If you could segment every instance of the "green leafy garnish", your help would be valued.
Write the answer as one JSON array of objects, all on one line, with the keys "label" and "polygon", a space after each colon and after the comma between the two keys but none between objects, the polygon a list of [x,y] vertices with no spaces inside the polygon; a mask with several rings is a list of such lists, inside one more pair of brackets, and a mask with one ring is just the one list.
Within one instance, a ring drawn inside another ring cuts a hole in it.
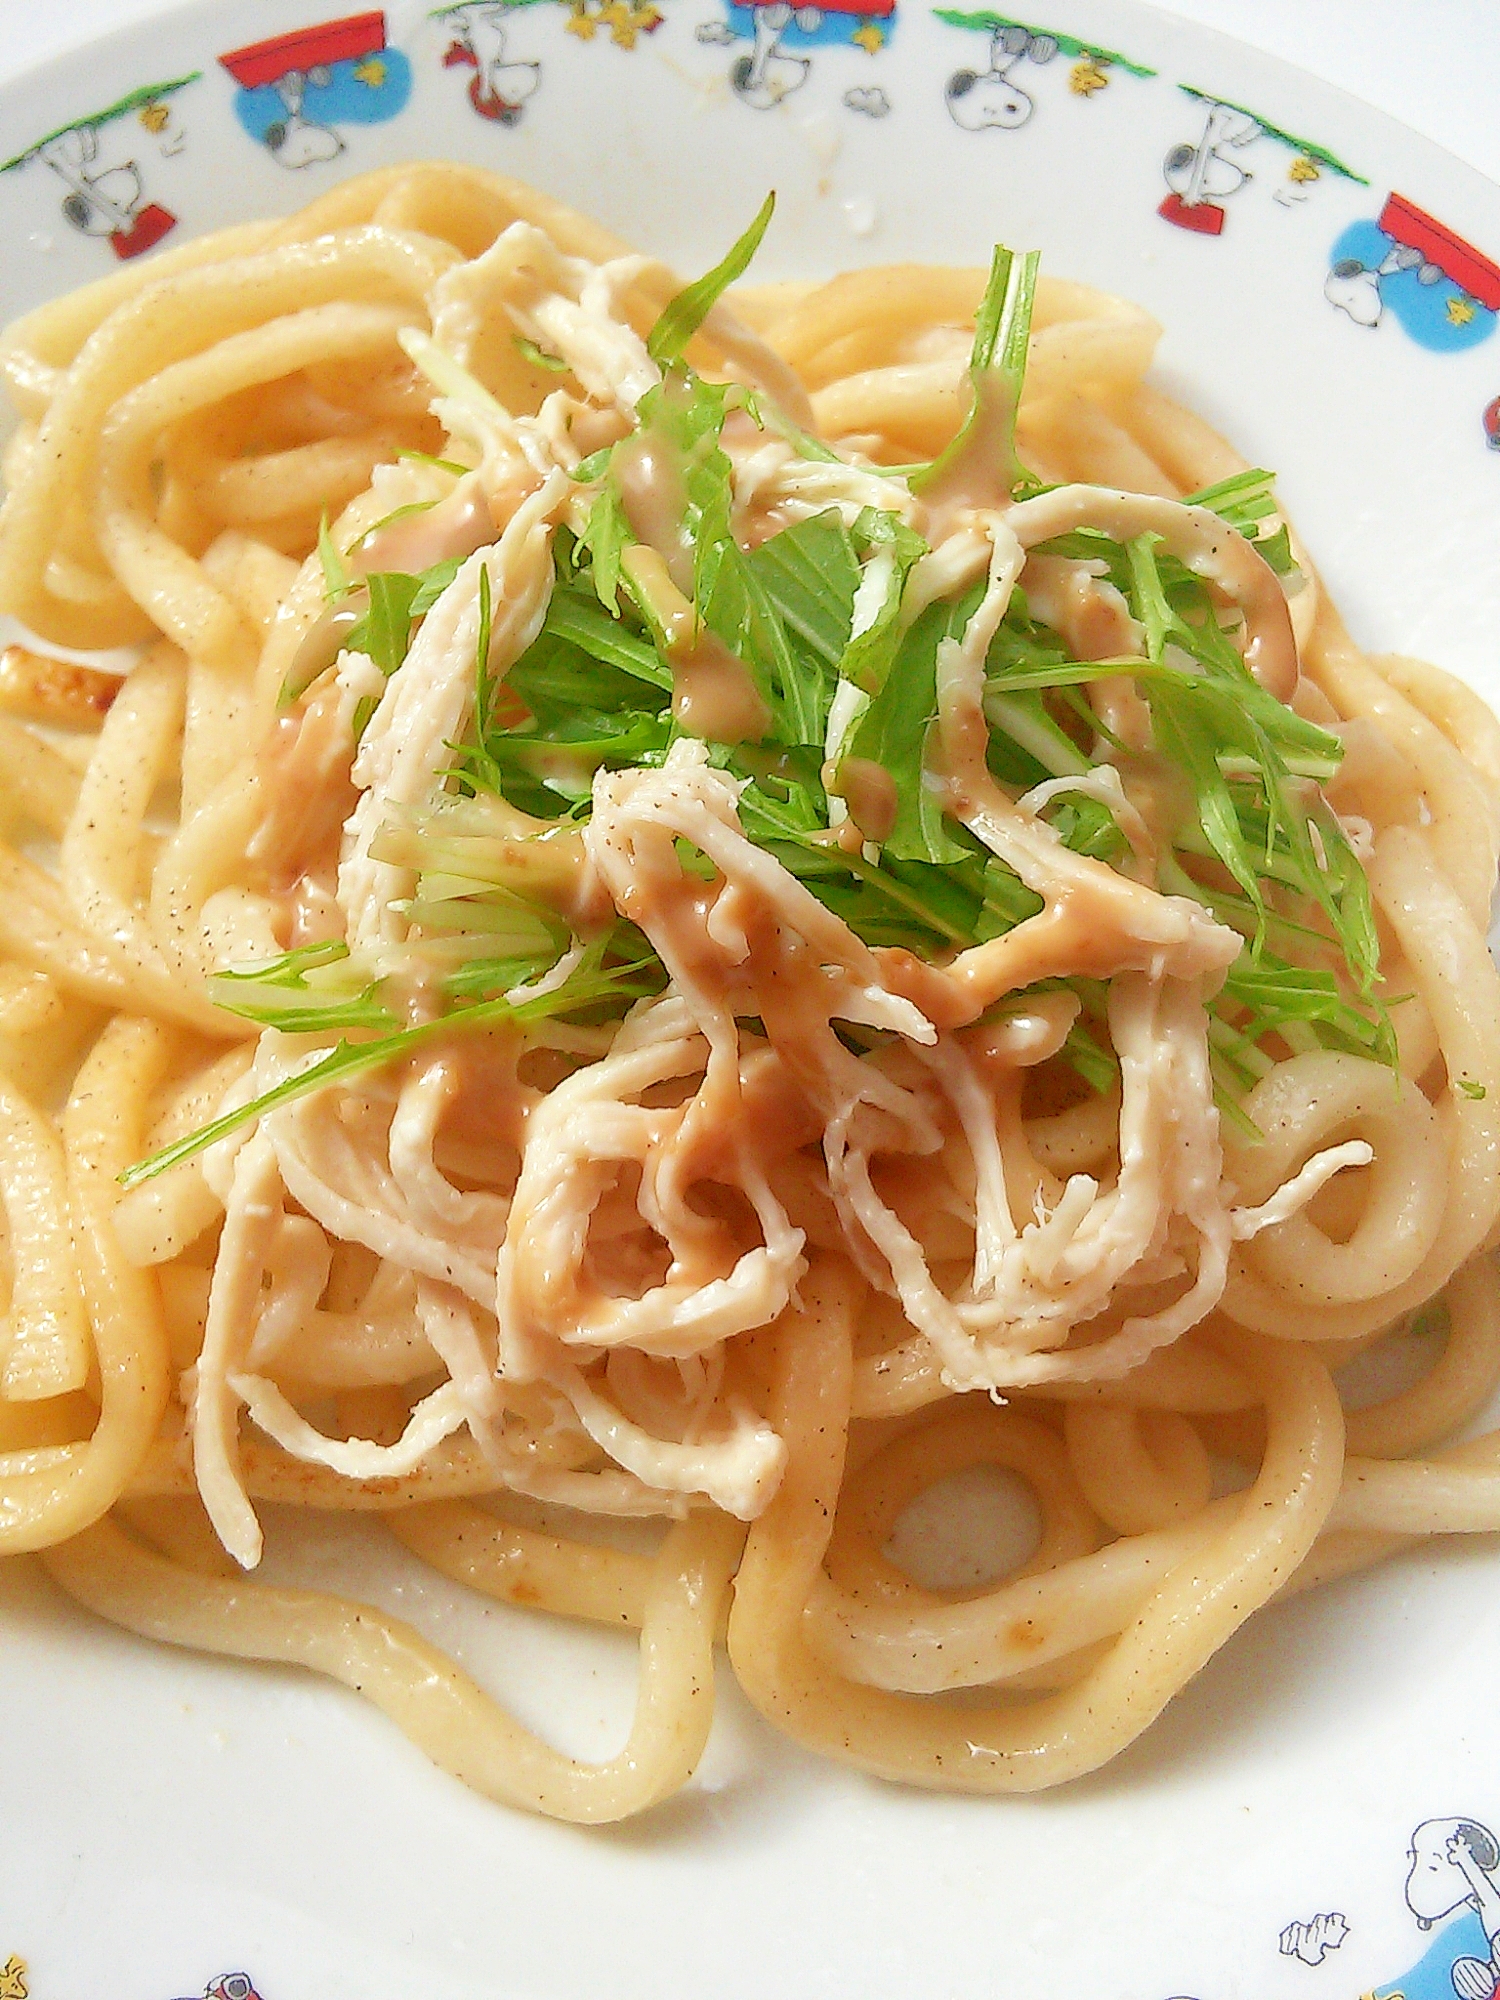
[{"label": "green leafy garnish", "polygon": [[648,339],[647,350],[652,360],[665,367],[678,361],[720,297],[748,268],[764,236],[775,208],[775,193],[770,192],[755,218],[721,261],[705,275],[679,292],[662,312]]},{"label": "green leafy garnish", "polygon": [[994,250],[989,278],[977,315],[969,370],[970,406],[956,436],[930,465],[912,472],[908,482],[918,493],[934,486],[977,450],[996,453],[996,468],[1008,493],[1036,484],[1015,454],[1014,423],[1024,376],[1040,255],[1034,252],[1020,256],[998,245]]},{"label": "green leafy garnish", "polygon": [[319,1033],[350,1029],[391,1030],[400,1023],[378,996],[378,982],[349,977],[349,950],[341,940],[305,946],[258,966],[226,970],[209,981],[218,1005],[264,1027],[276,1027],[288,1033]]},{"label": "green leafy garnish", "polygon": [[1269,534],[1259,533],[1261,524],[1278,511],[1273,495],[1274,475],[1260,468],[1249,468],[1184,498],[1184,505],[1200,505],[1215,513],[1249,541],[1278,576],[1285,576],[1297,570],[1285,524]]},{"label": "green leafy garnish", "polygon": [[513,338],[514,345],[523,358],[532,365],[547,372],[560,373],[569,373],[570,365],[566,359],[543,349],[527,337],[517,334]]},{"label": "green leafy garnish", "polygon": [[930,773],[929,747],[936,725],[936,660],[942,643],[959,638],[977,606],[979,593],[974,590],[954,604],[940,603],[929,606],[902,637],[882,683],[846,742],[844,755],[879,765],[893,780],[897,803],[894,822],[885,844],[892,859],[945,864],[964,860],[973,847],[965,834],[963,844],[954,835],[960,830],[944,819],[938,791]]},{"label": "green leafy garnish", "polygon": [[317,548],[324,579],[325,596],[332,602],[356,587],[358,581],[333,539],[326,512],[320,518],[317,542]]},{"label": "green leafy garnish", "polygon": [[374,572],[365,580],[370,602],[364,617],[349,633],[345,642],[348,649],[365,653],[388,679],[403,662],[409,649],[414,613],[413,606],[422,583],[419,577],[398,572]]},{"label": "green leafy garnish", "polygon": [[652,966],[610,959],[615,940],[613,931],[590,946],[566,981],[553,990],[512,1003],[502,997],[482,999],[406,1029],[354,1043],[345,1040],[260,1095],[127,1169],[118,1179],[127,1191],[191,1158],[269,1112],[337,1083],[346,1083],[396,1062],[447,1036],[507,1024],[521,1025],[548,1018],[572,1018],[604,1002],[629,1002],[658,989]]},{"label": "green leafy garnish", "polygon": [[461,477],[474,470],[472,466],[431,454],[404,447],[396,453],[399,461],[421,464]]},{"label": "green leafy garnish", "polygon": [[[740,384],[705,382],[682,357],[716,301],[747,267],[771,220],[771,197],[722,262],[668,304],[647,344],[664,375],[638,402],[635,433],[580,463],[573,527],[555,533],[551,595],[537,636],[500,679],[491,667],[491,577],[480,565],[473,712],[437,799],[381,829],[373,857],[410,873],[409,939],[372,969],[338,945],[314,945],[213,981],[220,1004],[269,1028],[344,1038],[274,1090],[131,1171],[133,1185],[278,1105],[400,1059],[442,1035],[555,1016],[583,1026],[613,1023],[668,978],[647,938],[623,920],[584,941],[576,917],[585,825],[599,771],[659,766],[680,734],[672,693],[684,659],[711,650],[741,665],[765,709],[762,741],[709,741],[710,760],[736,781],[742,829],[866,942],[941,963],[1036,916],[1043,900],[946,811],[935,727],[942,648],[961,643],[984,592],[976,583],[936,603],[915,601],[911,580],[929,545],[900,509],[965,474],[968,459],[1003,493],[1037,490],[1014,445],[1039,260],[997,249],[975,323],[968,409],[956,438],[931,464],[891,471],[892,507],[840,505],[746,537],[724,430],[731,417],[782,437],[807,460],[838,460]],[[1122,596],[1141,634],[1141,658],[1078,661],[1016,589],[983,661],[989,771],[1014,797],[1061,778],[1041,815],[1067,849],[1109,865],[1123,860],[1127,840],[1109,803],[1072,783],[1110,762],[1129,791],[1138,758],[1093,711],[1088,690],[1102,679],[1129,680],[1149,714],[1156,887],[1194,899],[1242,936],[1242,951],[1209,1006],[1210,1061],[1223,1114],[1254,1137],[1240,1099],[1285,1051],[1322,1046],[1393,1064],[1395,1055],[1369,885],[1321,786],[1339,766],[1340,740],[1271,697],[1244,665],[1234,621],[1207,584],[1149,534],[1124,542],[1082,527],[1038,551],[1087,563]],[[356,620],[345,638],[390,677],[459,564],[359,577],[323,523],[318,542],[328,596]],[[1295,568],[1268,472],[1251,468],[1188,497],[1247,539],[1280,575]],[[1057,982],[1081,1002],[1061,1056],[1096,1091],[1117,1083],[1103,984],[1083,976]],[[406,348],[443,393],[484,409],[489,392],[421,335]],[[653,461],[655,548],[642,548],[628,502],[632,452]],[[559,372],[567,365],[518,335],[526,360]],[[679,842],[683,870],[712,878],[704,855]],[[405,1026],[415,992],[437,1015]],[[549,974],[556,991],[506,1000]],[[1485,1086],[1458,1078],[1461,1096],[1482,1099]]]}]

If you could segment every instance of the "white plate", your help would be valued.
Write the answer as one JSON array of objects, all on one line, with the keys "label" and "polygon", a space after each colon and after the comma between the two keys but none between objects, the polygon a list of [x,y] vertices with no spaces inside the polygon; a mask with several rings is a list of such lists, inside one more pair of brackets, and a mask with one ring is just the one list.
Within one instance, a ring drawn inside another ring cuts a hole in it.
[{"label": "white plate", "polygon": [[[646,2000],[646,1996],[857,1995],[867,2000],[1111,2000],[1453,1997],[1452,1959],[1481,1949],[1475,1919],[1456,1908],[1424,1934],[1404,1894],[1414,1833],[1444,1817],[1500,1826],[1500,1562],[1489,1543],[1443,1546],[1255,1619],[1136,1747],[1101,1775],[1043,1799],[985,1802],[906,1793],[815,1762],[762,1727],[722,1675],[719,1723],[702,1773],[678,1800],[624,1831],[582,1834],[488,1806],[430,1767],[375,1712],[311,1678],[165,1654],[84,1619],[25,1562],[0,1568],[0,1995],[13,2000],[175,2000],[242,1968],[264,2000]],[[1165,321],[1160,373],[1282,477],[1285,497],[1365,644],[1427,654],[1500,697],[1500,449],[1490,448],[1500,401],[1500,191],[1401,127],[1273,60],[1123,0],[1034,0],[1056,44],[1006,49],[907,0],[783,26],[767,72],[786,94],[759,110],[732,86],[752,52],[747,16],[720,0],[663,0],[659,25],[627,0],[538,0],[475,23],[476,66],[453,22],[401,4],[307,96],[279,159],[261,136],[285,108],[239,89],[221,56],[318,22],[303,0],[217,0],[121,33],[0,91],[0,226],[0,311],[8,314],[117,265],[156,229],[170,242],[231,219],[297,206],[349,170],[439,152],[531,177],[689,270],[713,260],[773,183],[782,199],[761,268],[775,276],[898,257],[977,261],[995,238],[1045,249],[1051,268],[1138,298]],[[453,1649],[478,1678],[577,1751],[604,1752],[628,1713],[632,1647],[436,1589],[361,1529],[363,1586]],[[1199,159],[1227,192],[1168,214],[1167,157],[1204,140],[1213,99],[1241,109]],[[334,1531],[273,1551],[273,1574],[327,1582],[336,1556]],[[37,143],[149,88],[147,99],[45,156]],[[1404,239],[1438,270],[1398,269]]]}]

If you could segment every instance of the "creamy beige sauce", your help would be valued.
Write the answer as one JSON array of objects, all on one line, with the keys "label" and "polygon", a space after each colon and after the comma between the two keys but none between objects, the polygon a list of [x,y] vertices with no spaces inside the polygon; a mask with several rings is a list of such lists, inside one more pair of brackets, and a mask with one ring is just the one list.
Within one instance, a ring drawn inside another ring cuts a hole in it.
[{"label": "creamy beige sauce", "polygon": [[388,572],[417,575],[443,562],[461,560],[495,540],[496,522],[477,474],[470,474],[459,480],[450,494],[437,504],[388,523],[367,535],[355,553],[359,564],[367,573]]},{"label": "creamy beige sauce", "polygon": [[966,1026],[1002,995],[1047,978],[1080,974],[1107,979],[1122,971],[1171,971],[1182,978],[1218,977],[1239,949],[1239,938],[1216,923],[1196,904],[1163,895],[1102,863],[1069,853],[1041,823],[1004,794],[987,767],[988,735],[981,674],[955,649],[951,659],[939,659],[939,717],[950,810],[1046,899],[1046,907],[1005,935],[962,951],[948,968],[927,967],[907,953],[887,977],[940,1027]]},{"label": "creamy beige sauce", "polygon": [[693,600],[679,588],[660,549],[640,542],[622,551],[621,566],[660,631],[673,674],[672,713],[685,733],[726,744],[760,740],[770,733],[772,718],[748,668],[719,638],[700,623]]},{"label": "creamy beige sauce", "polygon": [[620,485],[626,516],[639,542],[659,552],[676,587],[688,596],[692,594],[694,547],[681,522],[687,502],[676,453],[646,432],[638,432],[616,447],[611,464]]},{"label": "creamy beige sauce", "polygon": [[866,839],[879,843],[888,839],[895,826],[899,808],[899,796],[894,778],[884,766],[873,760],[857,757],[845,757],[838,768],[837,785],[852,821]]},{"label": "creamy beige sauce", "polygon": [[[973,1023],[997,998],[1047,979],[1083,976],[1106,980],[1125,970],[1148,970],[1162,954],[1162,945],[1132,931],[1122,919],[1127,916],[1105,883],[1081,882],[1057,893],[1044,909],[1000,937],[968,949],[947,967],[932,965],[902,948],[881,948],[876,952],[887,987],[913,1001],[939,1029],[954,1029]],[[1126,888],[1137,886],[1117,877]]]},{"label": "creamy beige sauce", "polygon": [[1020,581],[1032,615],[1064,638],[1075,658],[1089,662],[1140,654],[1143,634],[1122,593],[1088,562],[1032,552]]},{"label": "creamy beige sauce", "polygon": [[1168,851],[1181,833],[1197,822],[1196,800],[1190,780],[1182,770],[1158,752],[1133,750],[1116,754],[1111,760],[1119,775],[1124,794],[1144,822],[1157,855]]},{"label": "creamy beige sauce", "polygon": [[747,666],[712,633],[701,629],[692,651],[673,659],[672,713],[681,728],[690,735],[725,744],[760,741],[770,733],[772,718]]},{"label": "creamy beige sauce", "polygon": [[[1087,662],[1118,659],[1140,654],[1144,637],[1122,594],[1088,562],[1032,553],[1020,580],[1032,617],[1059,634],[1076,660]],[[1145,750],[1151,742],[1150,709],[1127,675],[1088,684],[1086,695],[1103,728],[1135,750]]]},{"label": "creamy beige sauce", "polygon": [[933,546],[942,539],[957,516],[965,510],[1000,510],[1011,504],[1016,400],[1009,383],[992,370],[972,382],[971,427],[957,451],[922,495],[929,519],[924,531]]}]

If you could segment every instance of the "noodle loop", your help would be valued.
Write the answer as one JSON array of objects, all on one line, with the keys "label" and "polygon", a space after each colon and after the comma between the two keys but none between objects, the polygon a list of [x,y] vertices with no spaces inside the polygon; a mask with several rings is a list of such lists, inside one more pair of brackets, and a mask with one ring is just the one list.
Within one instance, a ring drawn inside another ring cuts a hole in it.
[{"label": "noodle loop", "polygon": [[[1437,1534],[1500,1528],[1500,1433],[1484,1429],[1500,1368],[1500,985],[1484,939],[1500,846],[1500,722],[1439,669],[1357,651],[1258,472],[1146,380],[1158,330],[1145,314],[997,250],[989,272],[904,266],[730,292],[771,217],[685,292],[667,268],[521,183],[434,162],[351,179],[293,218],[194,241],[25,317],[0,342],[20,425],[5,454],[0,607],[28,630],[0,664],[0,1553],[38,1552],[61,1589],[125,1629],[210,1653],[307,1667],[366,1695],[447,1771],[502,1802],[593,1825],[648,1809],[691,1778],[709,1733],[716,1642],[759,1713],[803,1744],[899,1782],[977,1792],[1027,1792],[1096,1770],[1136,1737],[1259,1607]],[[420,1634],[365,1603],[260,1582],[264,1506],[380,1515],[406,1553],[467,1591],[640,1633],[637,1711],[619,1754],[587,1766],[525,1730]],[[956,1497],[989,1494],[1036,1530],[988,1545]],[[120,646],[130,662],[83,668],[49,650]]]}]

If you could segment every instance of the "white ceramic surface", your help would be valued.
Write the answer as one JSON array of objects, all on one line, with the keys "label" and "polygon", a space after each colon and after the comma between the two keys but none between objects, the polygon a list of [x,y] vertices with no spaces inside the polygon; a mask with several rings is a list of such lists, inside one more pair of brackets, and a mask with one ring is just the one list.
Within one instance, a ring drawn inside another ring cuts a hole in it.
[{"label": "white ceramic surface", "polygon": [[[493,1809],[429,1767],[375,1712],[310,1678],[167,1655],[85,1620],[27,1563],[0,1567],[0,1996],[14,2000],[177,2000],[242,1969],[264,2000],[633,2000],[858,1995],[864,2000],[1305,2000],[1451,2000],[1453,1956],[1475,1950],[1473,1919],[1456,1909],[1423,1934],[1403,1892],[1416,1830],[1443,1817],[1500,1825],[1500,1556],[1479,1542],[1435,1549],[1258,1618],[1116,1766],[1051,1798],[986,1802],[905,1793],[817,1763],[760,1726],[725,1676],[706,1766],[685,1794],[636,1827],[589,1835]],[[1033,40],[1005,48],[908,0],[829,10],[820,28],[763,20],[771,58],[745,94],[731,86],[754,22],[721,0],[661,0],[661,21],[623,0],[470,9],[471,63],[456,18],[393,3],[373,40],[292,106],[240,95],[220,56],[323,20],[309,0],[223,0],[163,14],[0,89],[1,312],[111,269],[151,233],[171,242],[233,217],[296,206],[348,170],[438,152],[531,176],[689,270],[713,260],[772,183],[782,198],[761,266],[767,276],[905,256],[978,260],[994,238],[1045,249],[1052,268],[1135,296],[1164,319],[1161,373],[1269,466],[1363,641],[1432,656],[1500,697],[1500,454],[1486,439],[1500,387],[1500,191],[1411,133],[1273,59],[1125,0],[1026,0]],[[365,1528],[353,1555],[362,1588],[452,1647],[476,1676],[572,1748],[598,1754],[619,1738],[630,1699],[631,1646],[434,1589]],[[350,1559],[333,1528],[272,1539],[271,1575],[327,1583]],[[155,91],[101,127],[88,121],[141,90]]]}]

